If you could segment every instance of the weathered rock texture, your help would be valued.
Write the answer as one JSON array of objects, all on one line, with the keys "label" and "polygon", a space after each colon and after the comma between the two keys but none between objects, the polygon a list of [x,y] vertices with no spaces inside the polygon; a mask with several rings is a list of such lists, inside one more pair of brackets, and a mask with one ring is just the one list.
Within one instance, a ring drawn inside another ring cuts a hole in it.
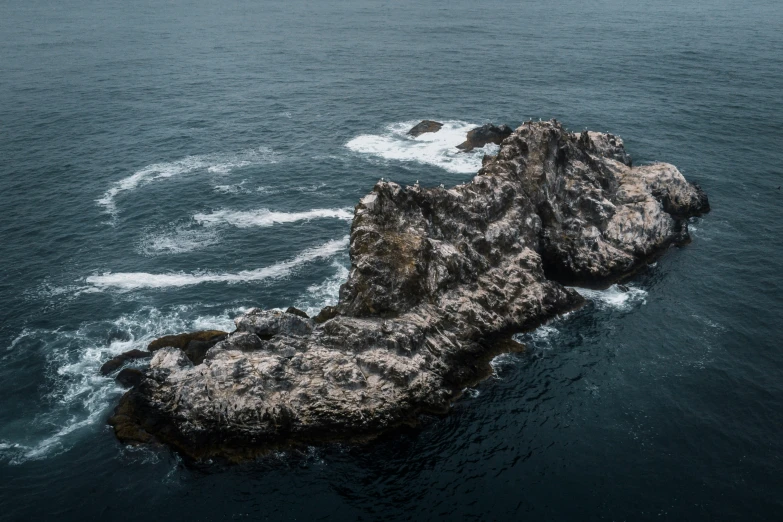
[{"label": "weathered rock texture", "polygon": [[687,181],[673,165],[659,164],[633,167],[618,137],[596,133],[571,134],[553,122],[525,123],[504,140],[497,157],[489,159],[473,181],[451,188],[402,187],[392,182],[380,182],[357,204],[350,239],[351,272],[336,304],[312,319],[296,313],[254,310],[236,319],[236,330],[209,348],[199,365],[182,350],[190,345],[169,343],[156,351],[145,377],[123,397],[110,422],[121,440],[135,442],[164,441],[191,458],[224,457],[241,460],[280,445],[371,436],[395,426],[414,423],[422,412],[445,412],[464,385],[486,376],[489,358],[510,348],[499,337],[536,326],[553,316],[581,306],[581,296],[561,283],[606,284],[629,274],[669,246],[688,241],[686,218],[709,211],[706,195]]},{"label": "weathered rock texture", "polygon": [[497,126],[492,124],[485,124],[468,132],[466,136],[466,141],[456,147],[465,152],[471,151],[475,148],[479,148],[484,146],[489,143],[500,145],[504,139],[511,135],[513,131],[508,125]]},{"label": "weathered rock texture", "polygon": [[436,132],[440,130],[443,125],[442,123],[430,120],[424,120],[409,130],[407,134],[416,137],[422,134],[430,132]]}]

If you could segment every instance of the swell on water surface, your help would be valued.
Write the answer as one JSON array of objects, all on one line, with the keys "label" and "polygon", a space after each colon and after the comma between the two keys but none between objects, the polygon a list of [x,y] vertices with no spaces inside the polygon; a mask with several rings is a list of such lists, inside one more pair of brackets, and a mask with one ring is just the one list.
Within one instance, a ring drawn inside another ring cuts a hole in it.
[{"label": "swell on water surface", "polygon": [[422,134],[414,138],[406,133],[420,121],[414,120],[391,124],[381,134],[368,134],[357,136],[345,144],[347,148],[355,152],[389,160],[427,164],[442,168],[450,173],[465,174],[475,173],[482,167],[482,159],[485,154],[494,154],[498,149],[497,145],[489,144],[484,147],[475,149],[470,152],[463,152],[455,147],[465,141],[467,132],[479,126],[462,121],[456,120],[443,121],[443,126],[438,132]]},{"label": "swell on water surface", "polygon": [[175,161],[151,164],[116,182],[96,201],[109,215],[116,216],[118,212],[116,201],[117,196],[125,192],[129,192],[155,181],[202,171],[215,174],[225,174],[239,168],[266,163],[275,163],[277,159],[277,154],[266,146],[232,153],[219,153],[189,156]]},{"label": "swell on water surface", "polygon": [[190,286],[208,282],[219,282],[232,283],[278,279],[288,276],[292,271],[300,266],[318,259],[329,258],[346,249],[348,242],[348,235],[341,239],[329,241],[323,244],[306,250],[291,259],[258,269],[240,271],[235,273],[216,273],[212,272],[194,273],[172,273],[156,274],[141,272],[129,272],[107,273],[85,277],[85,282],[95,291],[113,290],[122,291],[129,291],[147,288],[164,288]]}]

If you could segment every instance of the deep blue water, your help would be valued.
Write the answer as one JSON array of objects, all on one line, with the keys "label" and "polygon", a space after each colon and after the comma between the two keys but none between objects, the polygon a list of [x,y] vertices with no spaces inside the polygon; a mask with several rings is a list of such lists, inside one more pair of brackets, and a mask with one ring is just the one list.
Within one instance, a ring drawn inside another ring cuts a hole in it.
[{"label": "deep blue water", "polygon": [[[0,516],[3,520],[312,519],[757,520],[783,520],[783,245],[782,241],[783,7],[773,0],[495,2],[340,1],[336,2],[0,1]],[[392,434],[364,447],[335,445],[288,452],[229,469],[190,469],[168,450],[122,448],[104,422],[123,391],[96,373],[102,361],[165,334],[205,327],[230,327],[232,318],[249,306],[318,308],[333,301],[346,275],[350,210],[380,176],[402,183],[455,184],[470,179],[482,156],[450,153],[470,125],[554,117],[576,131],[587,128],[620,134],[637,163],[668,160],[708,191],[714,211],[692,224],[694,243],[670,253],[631,282],[631,291],[587,292],[589,306],[523,337],[527,351],[494,360],[495,375],[466,394],[446,418],[427,418],[420,430]],[[407,141],[400,132],[424,117],[449,123],[427,143]]]}]

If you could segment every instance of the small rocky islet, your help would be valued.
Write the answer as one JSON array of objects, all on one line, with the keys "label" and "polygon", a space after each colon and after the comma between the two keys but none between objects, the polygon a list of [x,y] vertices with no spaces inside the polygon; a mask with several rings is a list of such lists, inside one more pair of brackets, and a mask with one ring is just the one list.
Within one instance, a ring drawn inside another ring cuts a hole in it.
[{"label": "small rocky islet", "polygon": [[[234,332],[207,331],[169,336],[152,342],[147,353],[140,351],[110,360],[105,373],[114,372],[128,361],[151,356],[148,368],[121,373],[123,385],[130,386],[108,422],[123,443],[165,443],[192,460],[220,458],[238,462],[280,447],[336,440],[362,440],[403,425],[414,425],[423,413],[445,413],[463,388],[489,375],[489,360],[498,353],[519,349],[509,335],[533,328],[555,316],[579,308],[585,300],[567,285],[602,287],[629,276],[670,247],[689,242],[687,219],[710,211],[707,196],[697,185],[687,182],[675,166],[663,163],[633,166],[620,137],[598,132],[571,133],[554,120],[524,123],[515,130],[489,125],[471,131],[461,149],[467,151],[495,142],[501,146],[496,156],[487,156],[474,179],[451,188],[407,186],[381,180],[356,206],[350,236],[351,269],[335,306],[325,308],[314,318],[292,307],[285,311],[253,309],[236,319]],[[440,130],[442,123],[425,121],[411,129],[411,136]]]}]

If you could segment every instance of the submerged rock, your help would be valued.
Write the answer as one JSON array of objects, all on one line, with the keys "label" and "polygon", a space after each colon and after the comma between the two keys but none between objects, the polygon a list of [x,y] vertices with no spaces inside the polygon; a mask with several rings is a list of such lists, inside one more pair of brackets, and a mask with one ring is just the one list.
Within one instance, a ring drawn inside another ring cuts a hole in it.
[{"label": "submerged rock", "polygon": [[450,188],[405,187],[381,181],[356,205],[350,240],[351,271],[336,306],[324,309],[314,320],[291,312],[252,310],[236,320],[237,329],[215,343],[198,363],[186,354],[190,342],[161,342],[142,380],[124,395],[110,421],[119,440],[130,442],[164,441],[193,460],[218,456],[240,461],[281,445],[364,438],[396,426],[414,424],[422,412],[446,412],[464,386],[488,375],[490,357],[515,348],[503,340],[511,333],[532,328],[554,316],[580,307],[584,298],[563,284],[606,285],[635,271],[671,245],[688,242],[687,218],[708,211],[708,200],[700,188],[687,182],[674,166],[662,163],[633,168],[619,138],[597,133],[571,134],[554,121],[523,124],[504,140],[496,157],[488,157],[479,174],[467,183]]},{"label": "submerged rock", "polygon": [[100,369],[101,375],[108,375],[129,361],[138,359],[151,357],[151,353],[136,349],[135,349],[123,353],[114,357],[102,365]]},{"label": "submerged rock", "polygon": [[190,333],[186,333],[175,335],[164,336],[151,342],[148,346],[148,352],[156,352],[161,349],[167,347],[172,347],[180,349],[194,364],[201,364],[207,351],[216,344],[226,338],[227,333],[219,330],[208,330]]},{"label": "submerged rock", "polygon": [[480,148],[489,143],[500,145],[504,139],[511,135],[513,131],[509,126],[505,125],[498,126],[491,124],[486,124],[467,132],[466,141],[456,147],[465,152],[471,151],[475,148]]},{"label": "submerged rock", "polygon": [[430,120],[424,120],[409,130],[407,134],[416,137],[422,134],[432,132],[436,132],[440,130],[443,125],[442,123]]},{"label": "submerged rock", "polygon": [[154,352],[168,346],[179,348],[183,350],[187,348],[188,344],[193,341],[204,342],[217,342],[226,336],[228,333],[218,330],[208,330],[165,336],[152,341],[148,346],[148,352]]}]

